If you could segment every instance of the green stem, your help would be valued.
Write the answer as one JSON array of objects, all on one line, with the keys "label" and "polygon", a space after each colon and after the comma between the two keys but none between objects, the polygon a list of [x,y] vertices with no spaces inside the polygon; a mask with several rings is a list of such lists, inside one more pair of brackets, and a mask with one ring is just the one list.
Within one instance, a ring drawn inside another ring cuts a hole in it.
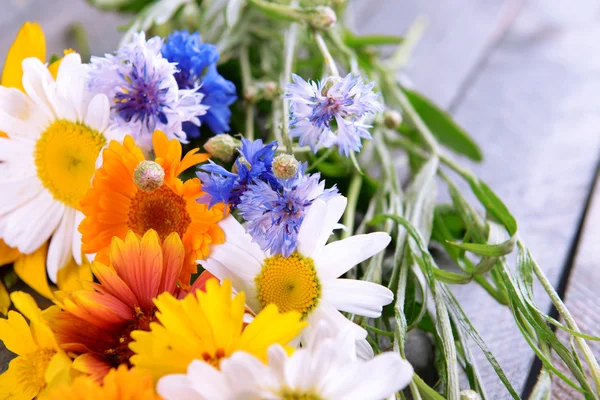
[{"label": "green stem", "polygon": [[[293,63],[298,31],[298,23],[292,23],[286,33],[284,41],[284,70],[281,76],[280,83],[282,90],[286,87],[284,86],[289,83],[291,79]],[[289,102],[286,97],[282,96],[283,117],[282,136],[287,152],[293,155],[292,145],[292,141],[289,135],[289,115],[288,111],[289,107]],[[300,0],[294,0],[289,4],[296,7]]]},{"label": "green stem", "polygon": [[368,325],[364,325],[363,327],[367,330],[375,333],[379,335],[390,337],[394,337],[395,333],[379,329],[375,327]]},{"label": "green stem", "polygon": [[330,148],[329,148],[313,163],[307,168],[307,172],[309,172],[317,167],[319,164],[330,156],[334,150],[334,148],[332,147]]},{"label": "green stem", "polygon": [[357,173],[353,173],[350,183],[348,193],[348,202],[344,216],[343,223],[347,229],[342,232],[342,239],[348,238],[353,234],[354,230],[354,225],[356,210],[358,199],[362,185],[362,177]]},{"label": "green stem", "polygon": [[324,59],[325,64],[329,71],[332,76],[338,77],[340,76],[337,67],[333,58],[320,32],[315,30],[314,35],[317,45]]},{"label": "green stem", "polygon": [[[252,76],[250,67],[249,50],[247,45],[243,45],[240,51],[240,66],[242,78],[242,87],[244,95],[247,96],[252,85]],[[254,140],[254,128],[255,106],[250,99],[246,99],[245,112],[246,110],[245,126],[245,130],[244,134],[248,140]]]}]

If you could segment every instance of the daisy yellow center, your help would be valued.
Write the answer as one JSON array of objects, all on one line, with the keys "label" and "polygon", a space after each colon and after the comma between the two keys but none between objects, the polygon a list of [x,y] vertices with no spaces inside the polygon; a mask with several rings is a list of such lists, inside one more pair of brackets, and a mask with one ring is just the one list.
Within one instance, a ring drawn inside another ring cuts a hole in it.
[{"label": "daisy yellow center", "polygon": [[186,231],[191,222],[191,218],[186,207],[186,202],[182,196],[176,194],[166,184],[159,188],[150,192],[138,190],[130,205],[128,217],[128,227],[140,236],[150,229],[154,229],[163,241],[170,233],[175,232],[182,236]]},{"label": "daisy yellow center", "polygon": [[19,357],[15,366],[17,379],[22,387],[30,388],[28,390],[35,390],[36,393],[44,387],[46,383],[44,378],[49,362],[56,353],[56,350],[52,349],[40,349],[32,353]]},{"label": "daisy yellow center", "polygon": [[86,192],[95,169],[95,163],[101,149],[106,143],[105,137],[99,132],[81,123],[64,120],[56,120],[42,133],[35,145],[35,163],[38,177],[55,199],[71,207],[78,208],[80,200]]},{"label": "daisy yellow center", "polygon": [[281,393],[281,398],[284,400],[322,400],[324,399],[320,396],[313,393],[294,390],[286,390]]},{"label": "daisy yellow center", "polygon": [[265,259],[260,273],[255,278],[258,297],[262,307],[272,303],[278,306],[280,312],[296,311],[306,315],[316,306],[321,294],[321,288],[313,260],[295,253],[288,257],[277,255]]}]

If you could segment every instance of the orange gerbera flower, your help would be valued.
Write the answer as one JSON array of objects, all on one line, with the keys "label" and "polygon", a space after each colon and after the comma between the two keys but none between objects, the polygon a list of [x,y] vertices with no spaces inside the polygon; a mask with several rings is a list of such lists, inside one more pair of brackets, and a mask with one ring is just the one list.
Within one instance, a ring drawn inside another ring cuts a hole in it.
[{"label": "orange gerbera flower", "polygon": [[83,236],[83,252],[88,253],[98,253],[96,256],[99,261],[106,263],[110,241],[113,236],[124,238],[129,229],[141,236],[149,229],[154,229],[162,240],[175,231],[181,238],[186,252],[186,261],[179,277],[180,285],[185,288],[189,287],[191,275],[197,272],[196,260],[205,258],[208,254],[210,244],[224,243],[224,235],[217,223],[224,217],[225,205],[221,203],[209,209],[207,205],[198,203],[197,199],[203,195],[200,182],[196,177],[183,182],[176,177],[185,170],[207,159],[207,154],[196,154],[198,149],[191,150],[182,158],[181,144],[175,138],[169,141],[163,132],[156,131],[153,136],[153,145],[156,158],[154,162],[147,162],[142,151],[130,136],[126,137],[123,144],[113,141],[103,152],[103,165],[96,172],[92,182],[92,186],[81,201],[82,211],[86,217],[80,225],[79,229]]},{"label": "orange gerbera flower", "polygon": [[121,366],[117,369],[112,370],[105,376],[102,386],[89,377],[85,376],[81,376],[75,379],[71,385],[63,385],[51,390],[45,395],[41,396],[40,399],[45,400],[152,400],[161,398],[155,392],[153,385],[152,377],[149,371],[137,369],[129,369],[125,366]]},{"label": "orange gerbera flower", "polygon": [[89,288],[64,294],[57,293],[57,301],[64,311],[57,314],[48,322],[55,333],[58,343],[63,350],[77,356],[73,364],[73,368],[90,375],[100,383],[110,369],[123,364],[130,366],[129,359],[132,353],[127,346],[131,340],[130,333],[135,330],[149,330],[149,323],[154,321],[156,308],[152,300],[159,294],[167,292],[177,297],[183,296],[187,293],[177,286],[177,279],[183,267],[185,254],[183,245],[177,233],[173,233],[166,237],[162,244],[156,231],[150,230],[141,238],[131,231],[126,236],[124,241],[115,237],[110,247],[111,264],[107,266],[98,262],[93,263],[92,270],[99,283],[89,283]]}]

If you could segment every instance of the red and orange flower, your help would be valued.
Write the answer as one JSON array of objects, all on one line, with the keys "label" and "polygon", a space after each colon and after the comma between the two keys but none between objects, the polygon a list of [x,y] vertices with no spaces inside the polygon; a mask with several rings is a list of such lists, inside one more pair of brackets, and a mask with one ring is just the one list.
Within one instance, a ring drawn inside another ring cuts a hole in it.
[{"label": "red and orange flower", "polygon": [[129,359],[132,353],[128,346],[131,341],[130,333],[135,330],[149,330],[150,322],[154,321],[156,309],[153,300],[157,295],[167,292],[177,297],[187,294],[176,284],[184,265],[185,254],[184,247],[177,233],[171,233],[162,242],[157,232],[149,229],[141,238],[131,231],[127,233],[124,241],[115,236],[110,247],[110,265],[105,265],[99,262],[93,262],[92,270],[99,283],[88,283],[89,288],[57,296],[57,301],[64,311],[53,316],[49,323],[61,348],[75,357],[73,368],[92,376],[98,383],[113,368],[123,365],[130,366]]},{"label": "red and orange flower", "polygon": [[106,263],[108,259],[108,248],[113,236],[124,238],[129,229],[141,236],[149,229],[154,229],[162,241],[173,231],[180,236],[185,249],[185,264],[179,277],[180,286],[189,288],[191,275],[197,272],[196,260],[205,258],[208,254],[210,245],[224,243],[224,234],[217,224],[226,214],[226,206],[221,203],[209,209],[207,205],[197,203],[197,199],[203,195],[200,181],[196,178],[182,182],[178,177],[183,171],[207,159],[209,155],[197,153],[198,149],[191,150],[182,158],[182,148],[180,142],[175,139],[169,141],[163,132],[156,131],[153,136],[153,145],[156,158],[150,166],[158,169],[160,180],[149,187],[145,186],[140,182],[138,173],[146,160],[142,151],[130,136],[126,137],[123,144],[113,141],[103,152],[103,164],[96,172],[92,182],[92,186],[81,201],[82,211],[86,217],[82,222],[79,229],[83,236],[83,252],[88,253],[97,253],[96,260]]}]

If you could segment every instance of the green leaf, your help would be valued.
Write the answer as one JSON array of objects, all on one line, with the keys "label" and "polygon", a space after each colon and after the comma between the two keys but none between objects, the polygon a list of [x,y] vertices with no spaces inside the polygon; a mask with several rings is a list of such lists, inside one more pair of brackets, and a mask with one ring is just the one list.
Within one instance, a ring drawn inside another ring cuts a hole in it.
[{"label": "green leaf", "polygon": [[499,244],[486,244],[468,243],[464,243],[448,242],[448,244],[479,255],[485,256],[496,257],[500,257],[511,253],[514,248],[515,243],[515,239],[513,238]]},{"label": "green leaf", "polygon": [[490,188],[488,185],[481,181],[470,181],[469,183],[472,190],[475,195],[490,214],[496,218],[501,223],[505,226],[510,236],[513,236],[517,230],[517,223],[515,219],[504,204]]},{"label": "green leaf", "polygon": [[404,39],[398,36],[376,34],[360,36],[349,34],[348,33],[344,39],[344,43],[349,47],[358,48],[368,46],[393,45],[402,43]]},{"label": "green leaf", "polygon": [[421,94],[415,91],[403,89],[412,106],[439,141],[450,149],[475,161],[481,161],[483,158],[482,153],[478,146],[474,141],[460,126],[455,123],[450,115],[441,109]]}]

